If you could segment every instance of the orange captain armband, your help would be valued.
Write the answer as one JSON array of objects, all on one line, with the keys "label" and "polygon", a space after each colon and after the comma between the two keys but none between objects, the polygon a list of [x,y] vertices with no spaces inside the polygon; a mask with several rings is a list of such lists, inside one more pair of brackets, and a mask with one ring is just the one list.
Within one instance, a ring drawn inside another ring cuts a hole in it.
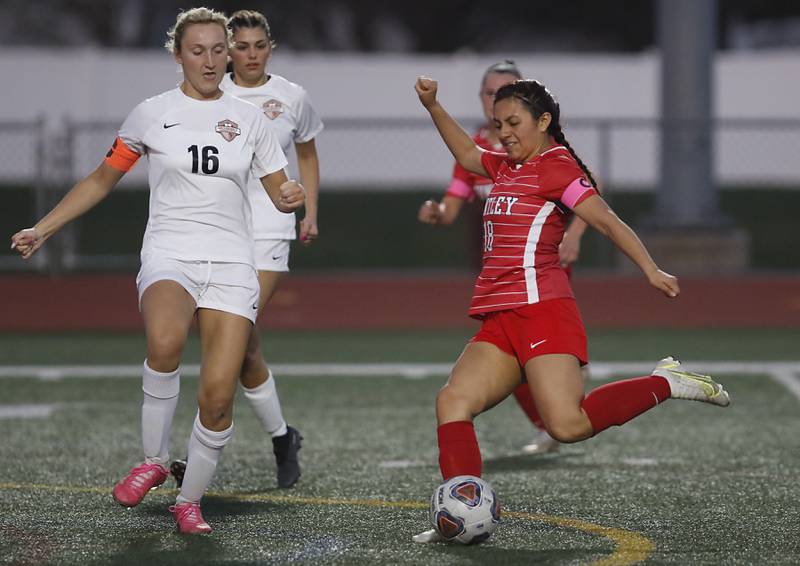
[{"label": "orange captain armband", "polygon": [[111,148],[106,155],[105,162],[112,167],[124,173],[129,171],[141,156],[132,150],[117,136]]}]

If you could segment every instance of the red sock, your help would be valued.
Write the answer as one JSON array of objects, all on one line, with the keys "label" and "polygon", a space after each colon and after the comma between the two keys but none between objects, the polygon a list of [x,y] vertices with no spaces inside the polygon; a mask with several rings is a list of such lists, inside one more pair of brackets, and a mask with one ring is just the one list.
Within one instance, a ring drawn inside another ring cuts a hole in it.
[{"label": "red sock", "polygon": [[439,452],[439,463],[442,476],[445,481],[459,475],[470,475],[480,477],[481,473],[482,462],[479,448],[472,421],[457,421],[441,425],[437,428]]},{"label": "red sock", "polygon": [[670,387],[666,379],[658,376],[651,376],[624,380],[610,383],[599,387],[591,391],[582,402],[582,407],[590,421],[595,435],[608,428],[615,425],[619,426],[650,409],[670,397]]},{"label": "red sock", "polygon": [[513,392],[514,395],[520,407],[525,413],[533,425],[542,431],[545,428],[534,402],[528,383],[521,383]]}]

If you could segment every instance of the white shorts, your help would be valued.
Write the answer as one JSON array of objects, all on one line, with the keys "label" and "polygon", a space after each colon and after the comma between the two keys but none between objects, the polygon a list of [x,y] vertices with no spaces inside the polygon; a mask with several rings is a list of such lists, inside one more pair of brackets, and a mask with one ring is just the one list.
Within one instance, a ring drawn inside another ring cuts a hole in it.
[{"label": "white shorts", "polygon": [[258,271],[285,272],[289,271],[290,240],[280,239],[254,239],[255,259],[255,264]]},{"label": "white shorts", "polygon": [[144,258],[136,280],[140,307],[144,291],[155,282],[163,280],[171,280],[180,284],[193,298],[198,308],[207,308],[239,315],[255,323],[258,312],[259,292],[259,284],[256,270],[248,264],[204,261],[185,261],[150,255]]}]

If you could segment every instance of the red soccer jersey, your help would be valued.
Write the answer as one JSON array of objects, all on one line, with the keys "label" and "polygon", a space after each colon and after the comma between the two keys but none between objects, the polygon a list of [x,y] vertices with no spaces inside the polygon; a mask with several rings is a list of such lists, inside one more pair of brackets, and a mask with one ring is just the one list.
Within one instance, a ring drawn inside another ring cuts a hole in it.
[{"label": "red soccer jersey", "polygon": [[479,318],[486,313],[509,309],[549,299],[573,296],[566,273],[560,264],[558,251],[571,211],[576,205],[597,192],[585,178],[581,168],[564,146],[555,146],[526,163],[517,166],[506,154],[487,152],[482,155],[482,164],[495,184],[484,206],[484,243],[483,266],[476,283],[469,314]]},{"label": "red soccer jersey", "polygon": [[[485,200],[491,191],[493,184],[492,179],[478,175],[467,170],[457,163],[456,163],[453,170],[452,180],[445,194],[448,196],[454,196],[472,202],[476,197]],[[502,145],[491,143],[488,138],[488,128],[482,127],[472,138],[475,143],[480,147],[487,150],[498,152],[502,151]]]}]

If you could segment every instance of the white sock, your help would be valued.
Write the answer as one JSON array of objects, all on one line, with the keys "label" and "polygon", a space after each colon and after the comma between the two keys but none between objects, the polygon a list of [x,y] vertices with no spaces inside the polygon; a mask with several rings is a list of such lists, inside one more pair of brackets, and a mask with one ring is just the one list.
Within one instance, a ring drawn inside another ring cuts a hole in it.
[{"label": "white sock", "polygon": [[244,388],[244,393],[250,404],[264,428],[272,437],[281,436],[287,433],[287,425],[283,417],[279,398],[277,392],[274,378],[270,369],[266,382],[252,389]]},{"label": "white sock", "polygon": [[156,463],[167,466],[169,461],[169,445],[172,421],[177,406],[180,386],[180,366],[172,372],[164,373],[150,369],[146,359],[143,365],[143,383],[142,388],[144,393],[142,407],[142,442],[146,463]]},{"label": "white sock", "polygon": [[234,428],[232,423],[228,429],[219,432],[209,430],[202,425],[198,413],[195,419],[188,446],[187,464],[181,490],[176,500],[178,504],[188,502],[199,503],[214,476],[215,470],[223,449],[232,436]]}]

